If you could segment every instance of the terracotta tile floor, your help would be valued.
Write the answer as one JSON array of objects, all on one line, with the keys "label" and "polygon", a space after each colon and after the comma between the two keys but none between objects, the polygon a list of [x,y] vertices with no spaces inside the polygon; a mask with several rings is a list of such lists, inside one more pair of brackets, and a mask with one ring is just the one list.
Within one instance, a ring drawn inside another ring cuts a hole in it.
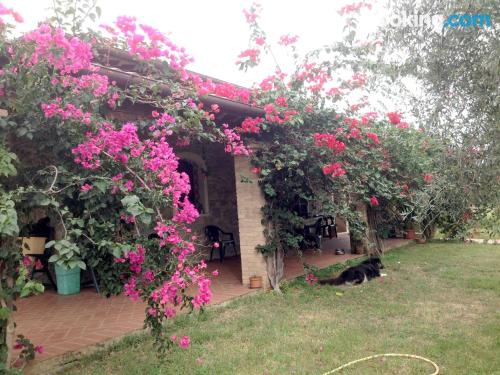
[{"label": "terracotta tile floor", "polygon": [[[83,289],[80,294],[72,296],[60,296],[50,289],[42,295],[30,297],[19,301],[15,318],[17,325],[17,333],[26,335],[37,345],[44,345],[45,353],[39,357],[35,362],[43,361],[65,353],[77,351],[104,341],[115,338],[142,328],[144,313],[144,305],[140,302],[133,302],[123,296],[105,298],[95,293],[94,289]],[[306,251],[302,259],[296,256],[287,256],[285,260],[285,278],[290,279],[303,274],[303,262],[316,265],[321,268],[359,256],[350,254],[335,256],[332,249],[339,248],[349,249],[349,241],[347,236],[340,235],[339,239],[326,240],[323,252],[311,251]],[[213,303],[217,304],[248,293],[252,291],[241,284],[241,266],[239,258],[225,258],[224,263],[210,262],[208,267],[209,271],[219,269],[219,276],[213,280]],[[386,244],[388,248],[401,246],[409,241],[406,240],[389,240]]]}]

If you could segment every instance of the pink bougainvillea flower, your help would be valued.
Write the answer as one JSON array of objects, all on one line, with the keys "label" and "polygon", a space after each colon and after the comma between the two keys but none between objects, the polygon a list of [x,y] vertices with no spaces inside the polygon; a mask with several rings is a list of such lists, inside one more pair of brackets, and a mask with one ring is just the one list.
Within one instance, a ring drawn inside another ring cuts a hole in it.
[{"label": "pink bougainvillea flower", "polygon": [[40,259],[36,259],[35,264],[34,266],[36,270],[41,270],[43,267],[43,265]]},{"label": "pink bougainvillea flower", "polygon": [[344,6],[337,12],[341,15],[345,15],[354,12],[358,12],[364,7],[370,10],[372,9],[372,5],[368,2],[364,2],[360,1],[361,2],[355,2]]},{"label": "pink bougainvillea flower", "polygon": [[282,37],[281,35],[279,42],[277,42],[281,45],[286,46],[293,44],[297,42],[299,37],[295,35],[296,36],[287,35],[283,35]]},{"label": "pink bougainvillea flower", "polygon": [[257,174],[257,175],[261,173],[261,168],[255,167],[254,166],[251,170],[252,173]]},{"label": "pink bougainvillea flower", "polygon": [[124,221],[124,222],[128,224],[135,223],[136,219],[135,216],[131,215],[127,215],[126,213],[122,213],[120,216],[120,219]]},{"label": "pink bougainvillea flower", "polygon": [[260,46],[263,46],[265,43],[265,38],[263,37],[257,37],[255,40],[256,44]]},{"label": "pink bougainvillea flower", "polygon": [[288,107],[287,100],[285,97],[281,96],[277,98],[275,102],[278,106],[284,107]]},{"label": "pink bougainvillea flower", "polygon": [[155,308],[150,307],[147,311],[148,315],[153,317],[157,315],[157,310]]},{"label": "pink bougainvillea flower", "polygon": [[181,349],[185,349],[189,348],[190,344],[190,340],[188,336],[183,336],[179,341],[179,347],[183,348]]},{"label": "pink bougainvillea flower", "polygon": [[171,337],[170,335],[170,340],[174,342],[178,341],[177,340],[177,336],[176,335],[172,335]]},{"label": "pink bougainvillea flower", "polygon": [[258,16],[257,12],[260,10],[260,6],[259,4],[253,3],[252,7],[248,10],[244,9],[243,12],[245,16],[247,23],[254,23],[256,20]]},{"label": "pink bougainvillea flower", "polygon": [[388,118],[390,123],[396,125],[398,125],[401,121],[401,115],[397,112],[390,112],[386,114]]},{"label": "pink bougainvillea flower", "polygon": [[379,206],[379,202],[377,198],[378,197],[372,196],[370,199],[370,204],[373,206]]},{"label": "pink bougainvillea flower", "polygon": [[380,144],[380,141],[378,135],[372,132],[368,132],[367,131],[366,136],[369,138],[376,144]]},{"label": "pink bougainvillea flower", "polygon": [[124,183],[124,187],[130,192],[133,191],[134,187],[134,185],[133,181],[129,180],[128,180]]},{"label": "pink bougainvillea flower", "polygon": [[226,139],[226,144],[225,151],[234,155],[246,155],[246,156],[250,155],[250,152],[244,144],[241,139],[240,135],[236,133],[233,129],[230,129],[228,124],[223,124],[223,132]]},{"label": "pink bougainvillea flower", "polygon": [[40,345],[38,345],[34,347],[34,351],[39,354],[43,354],[44,352],[44,347]]},{"label": "pink bougainvillea flower", "polygon": [[24,344],[19,340],[16,340],[16,341],[13,347],[15,350],[19,350],[24,348]]},{"label": "pink bougainvillea flower", "polygon": [[335,154],[339,154],[343,152],[345,150],[346,146],[344,142],[338,140],[336,136],[334,136],[336,135],[315,133],[314,136],[314,141],[316,146],[321,147],[326,147],[333,151]]},{"label": "pink bougainvillea flower", "polygon": [[29,267],[32,263],[32,260],[30,256],[24,256],[22,260],[22,262],[25,267]]},{"label": "pink bougainvillea flower", "polygon": [[[259,61],[260,49],[250,48],[241,52],[238,56],[239,59],[243,59],[247,58],[251,61],[255,63]],[[239,64],[242,63],[242,60],[239,60],[235,63]]]},{"label": "pink bougainvillea flower", "polygon": [[[0,2],[0,15],[11,15],[17,23],[21,23],[24,22],[24,21],[21,15],[12,9],[6,7],[2,4]],[[0,19],[0,24],[2,24],[2,22]]]},{"label": "pink bougainvillea flower", "polygon": [[333,177],[338,177],[342,176],[346,174],[346,172],[342,167],[341,163],[337,162],[324,166],[322,169],[324,174],[326,175],[330,175]]},{"label": "pink bougainvillea flower", "polygon": [[349,82],[349,84],[353,86],[354,87],[360,87],[364,86],[366,82],[366,78],[364,74],[358,72],[354,74]]},{"label": "pink bougainvillea flower", "polygon": [[264,120],[263,118],[259,117],[254,118],[250,117],[246,117],[242,123],[241,126],[241,132],[246,133],[252,133],[256,134],[260,133],[261,128],[260,125]]},{"label": "pink bougainvillea flower", "polygon": [[93,186],[89,184],[86,184],[82,185],[80,190],[83,192],[87,192],[93,189]]},{"label": "pink bougainvillea flower", "polygon": [[218,276],[219,274],[218,270],[214,270],[212,273],[213,276]]},{"label": "pink bougainvillea flower", "polygon": [[318,279],[314,274],[310,273],[306,276],[306,277],[305,281],[309,284],[311,285],[315,285],[318,281]]},{"label": "pink bougainvillea flower", "polygon": [[218,242],[214,242],[213,245],[214,248],[219,248],[220,246],[220,244]]},{"label": "pink bougainvillea flower", "polygon": [[267,114],[272,114],[276,112],[276,110],[273,104],[269,103],[265,105],[264,106],[263,108],[264,110]]},{"label": "pink bougainvillea flower", "polygon": [[167,318],[171,318],[175,316],[176,314],[176,310],[174,308],[168,307],[167,307],[164,312],[164,314]]},{"label": "pink bougainvillea flower", "polygon": [[427,184],[431,183],[432,179],[433,179],[433,175],[429,173],[425,173],[427,174],[424,174],[423,178],[426,184],[427,182]]},{"label": "pink bougainvillea flower", "polygon": [[91,62],[93,57],[91,45],[77,37],[65,34],[62,28],[55,28],[47,24],[40,24],[38,28],[25,34],[23,40],[34,43],[36,47],[26,63],[27,66],[32,66],[43,60],[48,62],[48,64],[63,74],[72,73],[76,73],[83,69],[89,70],[93,70]]}]

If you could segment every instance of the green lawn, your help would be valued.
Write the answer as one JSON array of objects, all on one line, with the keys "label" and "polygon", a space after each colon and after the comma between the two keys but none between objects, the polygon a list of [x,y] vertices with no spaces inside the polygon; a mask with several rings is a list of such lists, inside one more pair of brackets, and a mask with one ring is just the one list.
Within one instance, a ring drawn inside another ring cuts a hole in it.
[{"label": "green lawn", "polygon": [[[240,299],[225,306],[211,308],[202,316],[197,315],[181,317],[174,322],[173,330],[178,334],[191,336],[192,346],[189,350],[176,349],[159,359],[155,354],[149,339],[145,336],[126,339],[112,349],[84,358],[73,367],[65,370],[64,374],[114,374],[118,375],[173,374],[320,374],[349,361],[377,353],[397,352],[418,354],[434,360],[441,368],[441,374],[500,374],[500,246],[447,243],[433,243],[394,250],[385,256],[387,278],[375,280],[358,287],[310,287],[302,281],[296,281],[286,286],[284,295],[265,293]],[[417,361],[401,359],[389,359],[362,363],[351,370],[345,370],[342,374],[430,374],[433,368]]]},{"label": "green lawn", "polygon": [[496,234],[490,235],[487,230],[482,229],[478,229],[474,231],[473,231],[471,236],[472,238],[485,239],[500,239],[500,234]]}]

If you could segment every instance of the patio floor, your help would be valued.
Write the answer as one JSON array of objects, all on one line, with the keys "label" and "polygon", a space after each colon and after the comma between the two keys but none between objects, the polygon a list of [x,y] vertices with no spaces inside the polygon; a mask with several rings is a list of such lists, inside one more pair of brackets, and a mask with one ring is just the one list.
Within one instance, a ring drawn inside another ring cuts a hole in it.
[{"label": "patio floor", "polygon": [[[43,345],[46,352],[34,361],[39,362],[70,352],[80,351],[85,348],[126,334],[141,329],[144,317],[144,303],[134,302],[123,296],[105,298],[95,293],[94,289],[83,289],[80,294],[72,296],[61,296],[51,290],[47,290],[44,294],[23,299],[18,302],[18,311],[14,314],[17,325],[16,333],[28,336],[35,345]],[[349,249],[349,240],[347,235],[341,235],[336,239],[326,241],[323,252],[313,251],[306,251],[301,258],[297,256],[286,256],[285,261],[285,278],[290,279],[304,274],[302,263],[305,262],[321,268],[361,256],[352,254],[334,255],[333,249],[338,248]],[[239,257],[227,258],[221,263],[215,261],[208,263],[208,271],[219,270],[219,276],[213,279],[213,304],[217,304],[243,295],[253,291],[241,284],[241,266]],[[402,246],[410,241],[395,239],[385,241],[386,249]]]}]

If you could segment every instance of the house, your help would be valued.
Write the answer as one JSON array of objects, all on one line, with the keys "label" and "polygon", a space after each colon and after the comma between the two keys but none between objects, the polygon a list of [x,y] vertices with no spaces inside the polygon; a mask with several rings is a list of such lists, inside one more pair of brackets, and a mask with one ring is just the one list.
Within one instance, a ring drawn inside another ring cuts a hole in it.
[{"label": "house", "polygon": [[[268,283],[265,258],[255,249],[257,245],[265,243],[262,221],[261,208],[264,204],[264,199],[258,183],[258,178],[251,170],[250,159],[245,156],[234,156],[224,151],[223,145],[215,143],[195,143],[187,146],[173,147],[180,160],[180,168],[189,175],[192,186],[190,199],[200,211],[200,217],[193,226],[193,231],[198,234],[200,239],[204,237],[203,231],[206,225],[217,225],[225,231],[233,233],[236,241],[237,251],[241,259],[241,277],[243,285],[248,285],[250,276],[260,276]],[[128,54],[118,50],[108,49],[103,50],[98,60],[101,74],[105,74],[119,85],[128,85],[133,84],[148,85],[148,79],[137,72],[136,63]],[[216,103],[221,110],[214,120],[218,123],[239,124],[247,117],[265,116],[264,110],[216,95],[208,95],[200,99],[207,108]],[[148,116],[154,108],[138,104],[136,105],[125,105],[108,114],[114,118],[123,121],[132,121],[138,118]],[[347,225],[342,219],[337,218],[338,231],[347,234]],[[163,87],[165,95],[169,95],[170,91],[168,87]],[[208,258],[209,249],[201,246]],[[211,78],[216,83],[224,82]]]}]

